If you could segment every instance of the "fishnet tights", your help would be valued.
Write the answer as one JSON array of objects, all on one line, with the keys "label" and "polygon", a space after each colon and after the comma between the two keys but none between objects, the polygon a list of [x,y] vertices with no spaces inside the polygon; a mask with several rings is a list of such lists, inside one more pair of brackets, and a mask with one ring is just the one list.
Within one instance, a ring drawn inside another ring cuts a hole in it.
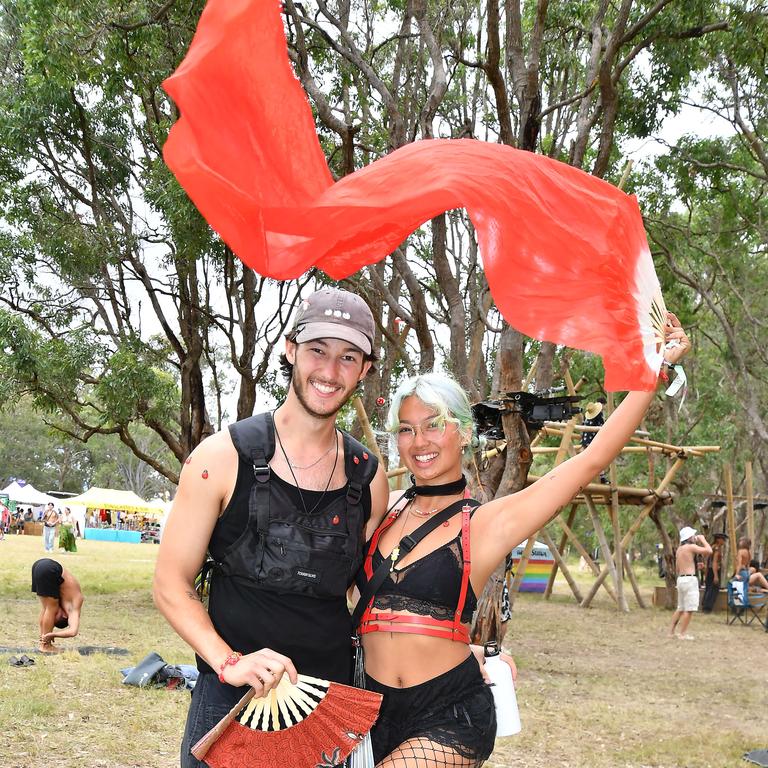
[{"label": "fishnet tights", "polygon": [[377,764],[377,768],[443,768],[447,767],[458,768],[480,768],[484,761],[474,757],[463,757],[459,752],[423,737],[414,737],[402,743],[390,754]]}]

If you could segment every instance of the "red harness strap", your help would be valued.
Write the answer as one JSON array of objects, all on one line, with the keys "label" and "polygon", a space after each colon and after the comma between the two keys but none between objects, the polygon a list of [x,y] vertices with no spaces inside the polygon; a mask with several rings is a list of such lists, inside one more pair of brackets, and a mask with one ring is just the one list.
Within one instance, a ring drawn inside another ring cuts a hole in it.
[{"label": "red harness strap", "polygon": [[[359,630],[360,634],[378,631],[401,632],[446,638],[458,642],[469,643],[469,631],[461,622],[461,617],[466,601],[471,569],[470,535],[471,505],[466,505],[462,510],[462,578],[458,603],[452,620],[442,620],[429,616],[421,616],[373,611],[374,595],[361,618]],[[368,579],[373,577],[372,556],[377,547],[380,536],[394,521],[398,516],[399,512],[391,514],[373,535],[363,568]]]},{"label": "red harness strap", "polygon": [[369,581],[373,576],[372,557],[377,548],[380,537],[392,524],[398,517],[402,510],[397,510],[388,515],[386,519],[381,523],[372,536],[367,554],[364,563],[364,571]]}]

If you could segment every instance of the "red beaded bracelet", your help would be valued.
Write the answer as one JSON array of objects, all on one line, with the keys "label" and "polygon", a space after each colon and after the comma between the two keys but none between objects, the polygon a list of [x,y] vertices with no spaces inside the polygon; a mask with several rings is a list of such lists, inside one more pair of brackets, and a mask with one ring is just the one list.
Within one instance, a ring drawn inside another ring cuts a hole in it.
[{"label": "red beaded bracelet", "polygon": [[231,652],[226,658],[220,667],[220,671],[218,676],[220,683],[225,683],[224,676],[224,671],[227,666],[233,666],[237,664],[242,657],[242,654],[239,652]]}]

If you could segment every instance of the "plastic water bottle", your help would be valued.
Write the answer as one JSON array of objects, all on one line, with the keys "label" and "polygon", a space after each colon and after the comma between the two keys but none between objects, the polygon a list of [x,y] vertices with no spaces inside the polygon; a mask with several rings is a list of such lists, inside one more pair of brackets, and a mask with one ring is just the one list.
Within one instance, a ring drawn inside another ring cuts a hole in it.
[{"label": "plastic water bottle", "polygon": [[497,726],[496,738],[516,734],[521,731],[521,725],[511,668],[501,658],[497,642],[489,642],[484,645],[485,667],[493,685],[491,689],[493,694],[496,712]]}]

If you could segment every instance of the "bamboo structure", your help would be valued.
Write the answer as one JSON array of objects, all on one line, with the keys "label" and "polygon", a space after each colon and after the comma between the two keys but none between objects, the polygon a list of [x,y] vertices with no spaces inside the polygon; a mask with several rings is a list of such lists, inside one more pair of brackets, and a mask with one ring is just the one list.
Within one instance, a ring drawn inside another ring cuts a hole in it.
[{"label": "bamboo structure", "polygon": [[[677,445],[652,439],[647,431],[637,429],[619,455],[645,453],[648,457],[648,478],[646,487],[619,485],[615,460],[606,468],[609,482],[590,482],[572,499],[567,511],[555,517],[561,530],[560,538],[556,542],[546,526],[528,539],[516,568],[510,588],[510,601],[519,592],[530,556],[538,537],[549,547],[555,562],[544,593],[546,600],[551,597],[558,571],[562,573],[577,603],[584,608],[589,607],[601,587],[621,612],[627,612],[629,608],[624,589],[624,576],[628,578],[637,606],[646,608],[627,551],[628,547],[646,519],[674,501],[669,487],[688,459],[703,457],[720,450],[720,446],[704,445]],[[587,426],[577,423],[579,416],[574,416],[567,422],[546,422],[531,441],[532,453],[538,457],[554,456],[554,467],[576,454],[583,432],[599,432],[600,426]],[[569,569],[563,552],[571,544],[584,560],[595,578],[586,596]],[[602,569],[595,561],[574,530],[574,523],[583,505],[602,554]],[[730,476],[730,465],[726,465],[726,485],[729,496],[729,529],[731,546],[735,557],[735,525],[733,513],[733,491]],[[621,531],[619,509],[629,506],[641,507],[626,531]],[[356,398],[355,408],[370,445],[374,446],[373,434],[361,402]],[[562,373],[569,395],[575,395],[587,380],[582,378],[574,385],[567,365]],[[507,447],[505,441],[498,441],[493,447],[483,453],[482,460],[489,460],[503,453]],[[401,466],[388,471],[386,476],[399,482],[408,470]],[[599,510],[601,506],[607,508],[611,535],[606,535]],[[661,480],[656,481],[659,460],[666,460],[669,464]],[[556,446],[538,445],[546,437],[560,438]],[[526,485],[538,482],[542,476],[528,473]],[[530,380],[535,372],[533,367],[526,378]],[[752,486],[748,481],[748,497]],[[612,396],[608,405],[612,409]]]},{"label": "bamboo structure", "polygon": [[747,520],[748,536],[754,547],[756,545],[755,532],[754,509],[753,477],[752,470],[752,465],[751,461],[747,461],[745,467],[746,504],[747,508]]}]

